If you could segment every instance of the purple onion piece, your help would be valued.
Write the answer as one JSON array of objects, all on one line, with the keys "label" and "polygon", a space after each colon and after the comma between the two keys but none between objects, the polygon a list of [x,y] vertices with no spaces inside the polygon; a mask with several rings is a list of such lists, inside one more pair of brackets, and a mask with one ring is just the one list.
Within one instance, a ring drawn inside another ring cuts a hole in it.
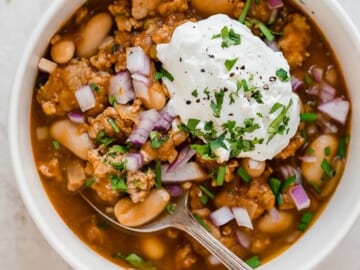
[{"label": "purple onion piece", "polygon": [[184,189],[179,185],[169,185],[167,186],[166,187],[166,188],[172,197],[177,197],[181,196],[184,192]]},{"label": "purple onion piece", "polygon": [[141,112],[138,126],[134,129],[132,131],[128,138],[128,140],[134,144],[135,145],[139,146],[145,143],[147,140],[151,131],[152,131],[157,121],[158,121],[160,117],[159,113],[156,110],[152,109],[153,110],[149,110]]},{"label": "purple onion piece", "polygon": [[302,81],[296,77],[294,76],[291,77],[292,90],[294,91],[298,91],[303,85],[304,84],[303,81]]},{"label": "purple onion piece", "polygon": [[85,117],[83,113],[79,112],[70,112],[69,114],[68,112],[68,117],[72,122],[80,124],[85,122]]},{"label": "purple onion piece", "polygon": [[283,5],[283,1],[281,0],[268,0],[269,7],[272,9],[274,9],[281,8]]},{"label": "purple onion piece", "polygon": [[111,78],[109,88],[109,95],[114,96],[116,99],[117,103],[121,104],[125,104],[134,99],[135,95],[132,84],[132,80],[131,80],[129,72],[125,71],[124,71],[117,74]]},{"label": "purple onion piece", "polygon": [[173,163],[168,166],[167,172],[171,172],[175,170],[188,162],[196,153],[196,151],[192,149],[188,146],[188,145],[184,147],[180,152]]}]

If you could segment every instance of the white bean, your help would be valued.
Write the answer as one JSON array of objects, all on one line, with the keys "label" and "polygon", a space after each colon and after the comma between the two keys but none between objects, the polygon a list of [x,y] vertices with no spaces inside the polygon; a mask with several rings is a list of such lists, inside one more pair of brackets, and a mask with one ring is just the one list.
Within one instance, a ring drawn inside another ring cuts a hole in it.
[{"label": "white bean", "polygon": [[56,140],[80,158],[86,160],[88,151],[92,149],[93,145],[90,139],[87,134],[88,133],[83,133],[79,132],[78,125],[77,125],[69,120],[61,120],[52,124],[50,128],[50,135]]},{"label": "white bean", "polygon": [[[303,161],[301,167],[302,174],[309,183],[315,184],[319,186],[322,182],[321,179],[324,173],[324,171],[321,166],[321,164],[325,158],[330,164],[336,153],[338,146],[338,140],[335,136],[331,135],[321,135],[315,139],[309,146],[307,150],[307,154],[308,158]],[[327,148],[329,153],[327,156],[325,153]]]},{"label": "white bean", "polygon": [[258,161],[248,158],[244,158],[242,161],[242,165],[245,170],[249,175],[250,177],[255,178],[253,177],[258,177],[262,175],[264,171],[266,166],[266,162],[264,161]]},{"label": "white bean", "polygon": [[75,51],[75,45],[73,41],[71,40],[62,40],[52,45],[50,53],[51,57],[56,63],[60,64],[64,64],[68,62],[74,57]]},{"label": "white bean", "polygon": [[284,231],[288,229],[292,225],[294,221],[294,217],[291,213],[284,211],[279,211],[278,214],[278,218],[277,220],[268,214],[267,214],[260,218],[257,228],[261,231],[267,233],[279,233]]},{"label": "white bean", "polygon": [[215,1],[211,0],[191,0],[190,2],[197,12],[201,13],[203,15],[208,16],[220,13],[224,13],[230,15],[232,15],[232,13],[234,9],[234,1],[224,0],[219,0]]},{"label": "white bean", "polygon": [[112,28],[113,22],[112,17],[107,13],[99,13],[90,19],[80,33],[81,39],[77,45],[77,56],[87,58],[95,54],[99,47],[103,41],[107,36]]},{"label": "white bean", "polygon": [[153,189],[145,199],[145,200],[139,203],[133,203],[130,198],[124,198],[119,200],[115,206],[114,212],[116,217],[121,224],[131,227],[135,227],[143,225],[154,219],[164,211],[170,199],[169,193],[164,189]]},{"label": "white bean", "polygon": [[157,260],[162,258],[163,256],[164,258],[165,251],[165,247],[163,242],[158,237],[150,236],[151,237],[146,237],[142,239],[141,240],[141,246],[145,256],[150,259]]}]

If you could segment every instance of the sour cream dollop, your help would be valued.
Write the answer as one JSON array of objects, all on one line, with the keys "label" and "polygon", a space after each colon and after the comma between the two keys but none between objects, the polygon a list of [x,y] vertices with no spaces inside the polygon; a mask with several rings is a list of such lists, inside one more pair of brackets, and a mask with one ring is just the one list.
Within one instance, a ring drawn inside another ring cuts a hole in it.
[{"label": "sour cream dollop", "polygon": [[[181,25],[176,28],[169,43],[157,45],[157,55],[164,68],[173,76],[173,81],[164,77],[163,81],[170,93],[171,98],[169,103],[184,125],[194,134],[204,141],[213,156],[220,162],[225,161],[232,157],[247,157],[260,161],[272,158],[288,145],[289,141],[296,133],[300,120],[300,103],[297,95],[292,92],[290,78],[289,65],[281,52],[274,52],[259,38],[253,34],[246,26],[224,15],[215,15],[195,23],[189,22]],[[200,147],[200,151],[206,154],[206,147]]]}]

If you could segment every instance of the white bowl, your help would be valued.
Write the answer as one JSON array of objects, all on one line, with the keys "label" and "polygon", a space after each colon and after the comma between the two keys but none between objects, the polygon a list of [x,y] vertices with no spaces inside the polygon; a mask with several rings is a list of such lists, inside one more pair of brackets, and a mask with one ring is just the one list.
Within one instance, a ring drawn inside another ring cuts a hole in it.
[{"label": "white bowl", "polygon": [[[344,73],[345,79],[353,105],[352,110],[352,126],[349,158],[344,176],[334,195],[319,219],[296,244],[267,264],[258,269],[264,270],[287,269],[297,270],[312,269],[333,249],[348,231],[360,212],[360,181],[353,176],[359,175],[360,153],[360,126],[354,123],[360,123],[360,106],[355,106],[360,99],[360,77],[357,73],[360,69],[360,40],[358,32],[336,0],[296,0],[318,24],[334,50]],[[31,100],[37,72],[37,63],[44,52],[52,36],[71,15],[84,1],[80,0],[56,0],[42,19],[32,36],[25,51],[18,69],[13,88],[10,108],[9,133],[12,161],[19,189],[23,199],[32,217],[43,234],[49,242],[68,263],[76,269],[83,270],[91,270],[95,269],[110,270],[119,269],[119,267],[106,260],[86,246],[65,224],[54,209],[43,188],[34,164],[30,136],[30,120]]]}]

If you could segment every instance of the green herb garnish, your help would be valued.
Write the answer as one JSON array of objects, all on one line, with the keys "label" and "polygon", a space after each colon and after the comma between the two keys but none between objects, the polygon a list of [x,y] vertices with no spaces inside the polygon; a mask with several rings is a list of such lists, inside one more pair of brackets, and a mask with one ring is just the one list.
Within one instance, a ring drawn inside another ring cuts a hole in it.
[{"label": "green herb garnish", "polygon": [[224,65],[225,63],[225,66],[228,72],[229,71],[230,71],[236,63],[238,59],[239,58],[235,58],[233,59],[226,59]]},{"label": "green herb garnish", "polygon": [[239,20],[239,22],[244,24],[245,21],[249,10],[251,4],[251,0],[246,0],[245,4],[238,20]]},{"label": "green herb garnish", "polygon": [[61,145],[60,144],[58,141],[54,140],[52,141],[52,145],[55,150],[59,150]]},{"label": "green herb garnish", "polygon": [[95,182],[95,178],[93,177],[88,178],[85,182],[85,186],[87,187],[91,187]]},{"label": "green herb garnish", "polygon": [[211,100],[210,106],[213,112],[213,115],[218,118],[220,117],[221,109],[223,104],[224,92],[222,89],[221,91],[217,92],[215,92],[215,101],[213,100]]},{"label": "green herb garnish", "polygon": [[107,146],[113,142],[116,141],[112,138],[108,137],[107,136],[104,130],[102,130],[98,132],[96,136],[95,140],[97,144],[98,145],[102,145]]},{"label": "green herb garnish", "polygon": [[124,175],[118,176],[114,174],[113,174],[109,176],[112,190],[119,190],[125,192],[127,191],[126,176]]},{"label": "green herb garnish", "polygon": [[216,179],[215,181],[218,186],[222,186],[224,182],[226,170],[226,167],[224,165],[219,167],[217,172]]},{"label": "green herb garnish", "polygon": [[196,89],[192,91],[191,94],[192,96],[197,97],[198,97],[198,90]]},{"label": "green herb garnish", "polygon": [[156,267],[151,264],[151,263],[146,261],[139,256],[135,253],[132,253],[123,258],[133,266],[140,270],[156,270]]},{"label": "green herb garnish", "polygon": [[250,176],[246,171],[244,168],[240,167],[238,167],[237,172],[238,175],[247,183],[249,183],[251,181],[251,177]]},{"label": "green herb garnish", "polygon": [[175,213],[176,207],[176,203],[171,203],[167,205],[166,208],[167,212],[172,215],[173,214]]},{"label": "green herb garnish", "polygon": [[270,124],[268,128],[268,133],[271,135],[268,140],[267,143],[277,134],[278,134],[282,135],[288,124],[289,118],[288,116],[287,118],[287,113],[293,102],[291,98],[287,106],[285,107],[284,105],[281,111],[278,115]]},{"label": "green herb garnish", "polygon": [[115,96],[111,95],[109,95],[108,100],[110,105],[113,106],[117,104],[117,100]]},{"label": "green herb garnish", "polygon": [[156,160],[155,169],[155,185],[157,188],[161,188],[162,186],[162,179],[161,166],[161,162],[160,160]]},{"label": "green herb garnish", "polygon": [[259,267],[261,264],[261,262],[258,256],[254,256],[250,258],[245,261],[247,265],[248,265],[253,268]]},{"label": "green herb garnish", "polygon": [[211,232],[210,228],[209,227],[200,216],[201,215],[199,215],[195,213],[196,214],[193,214],[194,217],[197,222],[204,228],[209,232]]},{"label": "green herb garnish", "polygon": [[214,199],[215,197],[214,193],[213,193],[205,187],[202,185],[200,185],[200,190],[206,194],[209,198]]},{"label": "green herb garnish", "polygon": [[301,113],[300,116],[300,121],[305,122],[312,122],[316,121],[318,117],[317,113]]},{"label": "green herb garnish", "polygon": [[241,39],[240,34],[236,33],[231,27],[230,29],[226,26],[225,25],[222,29],[220,34],[213,35],[212,39],[221,38],[222,38],[221,48],[227,48],[234,45],[238,45],[241,43]]},{"label": "green herb garnish", "polygon": [[113,118],[108,118],[107,120],[110,125],[114,131],[115,133],[119,133],[120,131],[120,129]]},{"label": "green herb garnish", "polygon": [[269,185],[275,197],[278,204],[280,205],[282,204],[281,187],[281,181],[279,179],[272,177],[269,180]]},{"label": "green herb garnish", "polygon": [[167,70],[162,67],[161,66],[160,70],[155,73],[154,78],[155,80],[159,80],[165,78],[167,78],[170,82],[174,81],[174,78],[172,74],[167,71]]},{"label": "green herb garnish", "polygon": [[348,145],[350,138],[350,136],[344,136],[346,137],[341,137],[339,141],[338,154],[339,157],[341,158],[345,158],[346,154],[347,143]]},{"label": "green herb garnish", "polygon": [[331,148],[328,146],[324,148],[324,153],[327,157],[328,156],[331,154]]},{"label": "green herb garnish", "polygon": [[286,82],[290,81],[290,77],[287,71],[282,68],[281,68],[276,71],[276,75],[282,82]]},{"label": "green herb garnish", "polygon": [[91,83],[90,85],[91,89],[97,93],[101,90],[100,89],[99,86],[95,83]]},{"label": "green herb garnish", "polygon": [[168,139],[168,135],[164,135],[157,131],[151,131],[149,135],[150,139],[151,145],[152,148],[157,149],[161,147],[166,141]]},{"label": "green herb garnish", "polygon": [[306,229],[309,225],[312,219],[313,215],[311,212],[305,212],[302,216],[300,220],[300,222],[297,228],[300,231],[305,231]]},{"label": "green herb garnish", "polygon": [[326,176],[331,177],[333,177],[335,174],[336,173],[327,159],[324,158],[321,163],[321,167],[324,172]]}]

